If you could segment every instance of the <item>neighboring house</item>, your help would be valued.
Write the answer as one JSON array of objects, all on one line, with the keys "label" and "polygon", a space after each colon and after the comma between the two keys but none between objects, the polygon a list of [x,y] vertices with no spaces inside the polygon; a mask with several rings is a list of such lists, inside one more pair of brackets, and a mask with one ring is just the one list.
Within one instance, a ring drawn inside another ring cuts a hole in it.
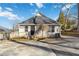
[{"label": "neighboring house", "polygon": [[[27,20],[26,20],[18,24],[16,28],[18,30],[16,31],[17,32],[17,35],[16,36],[29,38],[28,37],[34,37],[34,38],[46,38],[46,37],[54,37],[55,35],[60,35],[60,25],[57,22],[43,15],[43,14],[40,13],[37,13],[36,15]],[[18,32],[17,31],[18,31]]]},{"label": "neighboring house", "polygon": [[7,34],[9,33],[9,29],[8,29],[4,27],[0,26],[0,39],[7,39]]}]

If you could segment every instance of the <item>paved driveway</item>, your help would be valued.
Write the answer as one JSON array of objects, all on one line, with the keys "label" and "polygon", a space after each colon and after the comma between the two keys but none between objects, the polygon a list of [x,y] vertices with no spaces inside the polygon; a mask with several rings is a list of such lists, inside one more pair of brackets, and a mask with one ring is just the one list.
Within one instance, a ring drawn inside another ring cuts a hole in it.
[{"label": "paved driveway", "polygon": [[42,48],[39,48],[34,46],[28,45],[30,44],[26,45],[22,44],[10,41],[6,40],[2,41],[0,41],[0,56],[49,56],[50,55],[55,56],[55,53],[50,49],[46,49],[46,50]]},{"label": "paved driveway", "polygon": [[37,41],[30,40],[28,41],[23,42],[9,41],[8,40],[0,41],[0,56],[57,56],[55,55],[60,56],[70,56],[68,55],[73,56],[78,55],[79,57],[79,38],[77,37],[64,36],[63,35],[61,39],[59,38],[55,39],[57,38],[49,38],[51,39],[48,38],[43,40]]},{"label": "paved driveway", "polygon": [[56,55],[62,55],[60,56],[64,55],[68,55],[66,56],[71,55],[69,56],[74,55],[72,56],[77,55],[79,56],[79,37],[66,36],[62,36],[61,40],[60,38],[55,39],[57,38],[53,39],[40,40],[42,41],[40,42],[47,43],[48,43],[50,47],[50,49],[52,49]]}]

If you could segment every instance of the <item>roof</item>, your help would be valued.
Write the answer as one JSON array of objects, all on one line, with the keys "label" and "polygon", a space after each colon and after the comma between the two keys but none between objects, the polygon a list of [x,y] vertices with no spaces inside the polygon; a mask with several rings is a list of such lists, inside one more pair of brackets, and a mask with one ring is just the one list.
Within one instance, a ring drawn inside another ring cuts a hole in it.
[{"label": "roof", "polygon": [[57,22],[51,19],[40,13],[37,13],[36,15],[30,18],[29,19],[22,22],[19,24],[57,24]]},{"label": "roof", "polygon": [[4,27],[0,26],[0,31],[9,32],[10,32],[10,30]]}]

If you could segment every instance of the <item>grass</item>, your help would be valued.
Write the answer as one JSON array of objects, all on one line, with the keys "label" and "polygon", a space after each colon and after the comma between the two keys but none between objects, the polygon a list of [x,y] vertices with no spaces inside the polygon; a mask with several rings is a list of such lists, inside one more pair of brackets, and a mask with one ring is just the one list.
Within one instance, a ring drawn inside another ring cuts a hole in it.
[{"label": "grass", "polygon": [[32,40],[37,41],[45,39],[46,38],[30,38],[30,39],[23,37],[15,37],[17,38],[12,38],[9,40],[14,40],[19,42],[23,42],[31,40],[32,42]]},{"label": "grass", "polygon": [[12,38],[9,40],[14,40],[20,42],[22,42],[32,40],[37,41],[42,39],[35,38],[37,39],[30,38],[30,39],[23,37],[15,37],[17,38]]},{"label": "grass", "polygon": [[15,38],[10,39],[13,40],[20,42],[26,41],[29,40],[24,37],[17,37]]},{"label": "grass", "polygon": [[62,31],[61,33],[62,35],[73,36],[79,37],[79,32],[77,31]]}]

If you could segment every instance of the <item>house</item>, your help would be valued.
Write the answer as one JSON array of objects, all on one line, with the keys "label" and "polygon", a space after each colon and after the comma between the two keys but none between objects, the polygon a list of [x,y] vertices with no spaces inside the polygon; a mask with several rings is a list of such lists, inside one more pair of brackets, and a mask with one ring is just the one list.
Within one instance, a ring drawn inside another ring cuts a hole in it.
[{"label": "house", "polygon": [[9,29],[8,29],[4,27],[0,26],[0,40],[5,39],[7,39],[7,34],[9,33]]},{"label": "house", "polygon": [[35,38],[44,38],[49,37],[60,36],[60,31],[61,33],[60,29],[60,25],[55,21],[47,17],[41,13],[37,13],[36,15],[30,18],[29,19],[22,22],[16,25],[18,26],[16,27],[18,32],[17,31],[18,34],[16,36],[18,35],[20,37],[24,37],[29,38],[27,37],[32,38],[32,37]]}]

